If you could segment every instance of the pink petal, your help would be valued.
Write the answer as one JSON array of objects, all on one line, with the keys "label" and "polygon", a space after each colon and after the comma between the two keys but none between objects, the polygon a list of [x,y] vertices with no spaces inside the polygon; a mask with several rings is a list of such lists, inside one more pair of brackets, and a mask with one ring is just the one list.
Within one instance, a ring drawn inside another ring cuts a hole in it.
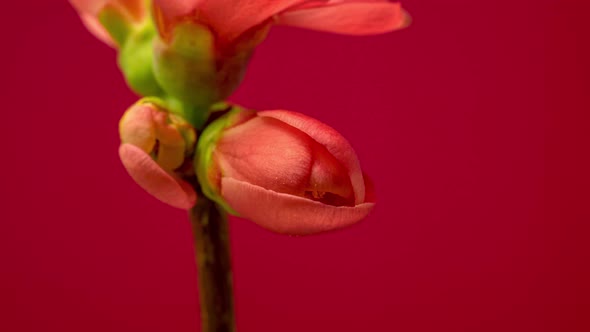
[{"label": "pink petal", "polygon": [[206,1],[208,0],[154,0],[154,2],[161,10],[163,14],[170,18],[183,16],[187,15],[196,10],[200,2]]},{"label": "pink petal", "polygon": [[193,188],[186,182],[173,176],[165,171],[145,152],[136,146],[129,144],[121,144],[119,151],[119,155],[124,166],[129,174],[139,186],[156,198],[165,203],[177,208],[189,210],[195,204],[197,197]]},{"label": "pink petal", "polygon": [[374,206],[374,203],[364,203],[351,207],[342,206],[336,207],[299,197],[275,192],[244,182],[229,178],[222,178],[221,185],[221,193],[226,202],[242,217],[248,219],[269,230],[280,233],[294,235],[304,235],[340,229],[358,222],[367,216]]},{"label": "pink petal", "polygon": [[164,113],[157,110],[154,105],[145,103],[147,104],[136,104],[126,111],[119,123],[119,132],[122,143],[128,143],[135,146],[148,153],[152,151],[157,141],[157,130],[155,120],[154,118],[158,115]]},{"label": "pink petal", "polygon": [[112,0],[70,0],[70,2],[75,9],[80,13],[84,13],[92,15],[97,16],[99,12],[105,5]]},{"label": "pink petal", "polygon": [[205,19],[219,36],[226,41],[234,40],[247,30],[260,24],[277,14],[293,6],[307,1],[305,0],[206,0],[199,4],[199,9]]},{"label": "pink petal", "polygon": [[368,1],[361,2],[359,1],[332,1],[333,4],[322,6],[316,6],[286,12],[280,15],[277,23],[283,25],[291,26],[329,32],[352,35],[367,35],[384,33],[405,27],[407,19],[399,3]]},{"label": "pink petal", "polygon": [[364,181],[359,161],[352,147],[344,137],[334,129],[315,119],[307,116],[300,113],[282,110],[275,110],[273,111],[263,111],[258,113],[258,116],[275,118],[300,130],[308,135],[317,142],[322,145],[345,167],[348,172],[355,196],[355,203],[358,204],[365,202],[365,188]]},{"label": "pink petal", "polygon": [[309,173],[313,163],[310,138],[300,131],[278,120],[267,117],[263,118],[257,117],[225,131],[222,137],[217,143],[215,157],[224,176],[231,177],[241,181],[246,181],[271,190],[296,195],[303,195],[309,180]]}]

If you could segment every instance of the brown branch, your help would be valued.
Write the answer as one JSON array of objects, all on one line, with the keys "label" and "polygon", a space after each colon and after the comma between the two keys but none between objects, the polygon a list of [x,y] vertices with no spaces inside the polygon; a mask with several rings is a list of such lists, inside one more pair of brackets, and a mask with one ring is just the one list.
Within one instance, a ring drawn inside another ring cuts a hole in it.
[{"label": "brown branch", "polygon": [[232,284],[231,255],[230,251],[227,216],[225,212],[213,202],[209,200],[204,196],[200,194],[198,202],[189,212],[194,234],[196,259],[198,270],[198,282],[201,310],[202,332],[235,332],[234,302]]}]

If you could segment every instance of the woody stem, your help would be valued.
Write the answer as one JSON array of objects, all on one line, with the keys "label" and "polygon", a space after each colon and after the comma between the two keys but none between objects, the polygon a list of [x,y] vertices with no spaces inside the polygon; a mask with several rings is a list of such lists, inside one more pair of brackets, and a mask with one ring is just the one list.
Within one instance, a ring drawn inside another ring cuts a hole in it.
[{"label": "woody stem", "polygon": [[233,296],[231,263],[227,216],[214,202],[201,195],[196,205],[190,210],[189,215],[191,222],[194,236],[196,259],[198,270],[198,283],[201,311],[202,332],[235,332],[234,300]]}]

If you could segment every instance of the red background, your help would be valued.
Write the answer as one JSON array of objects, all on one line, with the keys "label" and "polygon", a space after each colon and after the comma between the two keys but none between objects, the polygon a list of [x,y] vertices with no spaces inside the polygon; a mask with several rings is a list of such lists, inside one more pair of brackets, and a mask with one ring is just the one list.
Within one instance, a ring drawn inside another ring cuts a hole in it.
[{"label": "red background", "polygon": [[[581,1],[538,1],[408,0],[403,3],[415,19],[413,25],[405,31],[379,36],[356,38],[277,27],[256,54],[244,83],[232,100],[256,109],[284,108],[311,114],[342,132],[356,148],[364,168],[376,181],[379,204],[373,214],[358,226],[335,233],[298,239],[272,234],[243,219],[231,220],[238,331],[438,331],[590,331],[588,228],[589,215],[587,126],[589,40],[584,30],[590,8]],[[9,1],[2,8],[0,160],[0,331],[198,331],[199,324],[191,232],[184,212],[160,204],[134,184],[119,163],[117,123],[125,108],[136,100],[117,71],[114,52],[87,33],[66,1]]]}]

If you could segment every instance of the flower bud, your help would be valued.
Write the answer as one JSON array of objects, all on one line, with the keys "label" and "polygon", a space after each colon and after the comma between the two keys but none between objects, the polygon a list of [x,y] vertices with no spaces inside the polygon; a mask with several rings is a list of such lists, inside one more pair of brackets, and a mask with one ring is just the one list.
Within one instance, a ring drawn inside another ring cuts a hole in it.
[{"label": "flower bud", "polygon": [[299,235],[328,231],[344,227],[359,221],[369,213],[374,205],[372,201],[372,188],[367,187],[356,155],[349,143],[335,130],[316,120],[298,113],[286,111],[271,111],[255,112],[236,109],[209,126],[203,133],[198,143],[196,164],[198,177],[205,195],[226,207],[229,211],[254,222],[267,229],[281,233]]},{"label": "flower bud", "polygon": [[165,111],[152,104],[140,102],[129,109],[124,115],[120,122],[119,127],[121,142],[119,152],[122,163],[132,178],[145,190],[158,199],[177,208],[188,209],[196,203],[196,194],[191,185],[181,179],[179,172],[185,163],[185,159],[193,153],[197,136],[191,126],[178,116]]}]

